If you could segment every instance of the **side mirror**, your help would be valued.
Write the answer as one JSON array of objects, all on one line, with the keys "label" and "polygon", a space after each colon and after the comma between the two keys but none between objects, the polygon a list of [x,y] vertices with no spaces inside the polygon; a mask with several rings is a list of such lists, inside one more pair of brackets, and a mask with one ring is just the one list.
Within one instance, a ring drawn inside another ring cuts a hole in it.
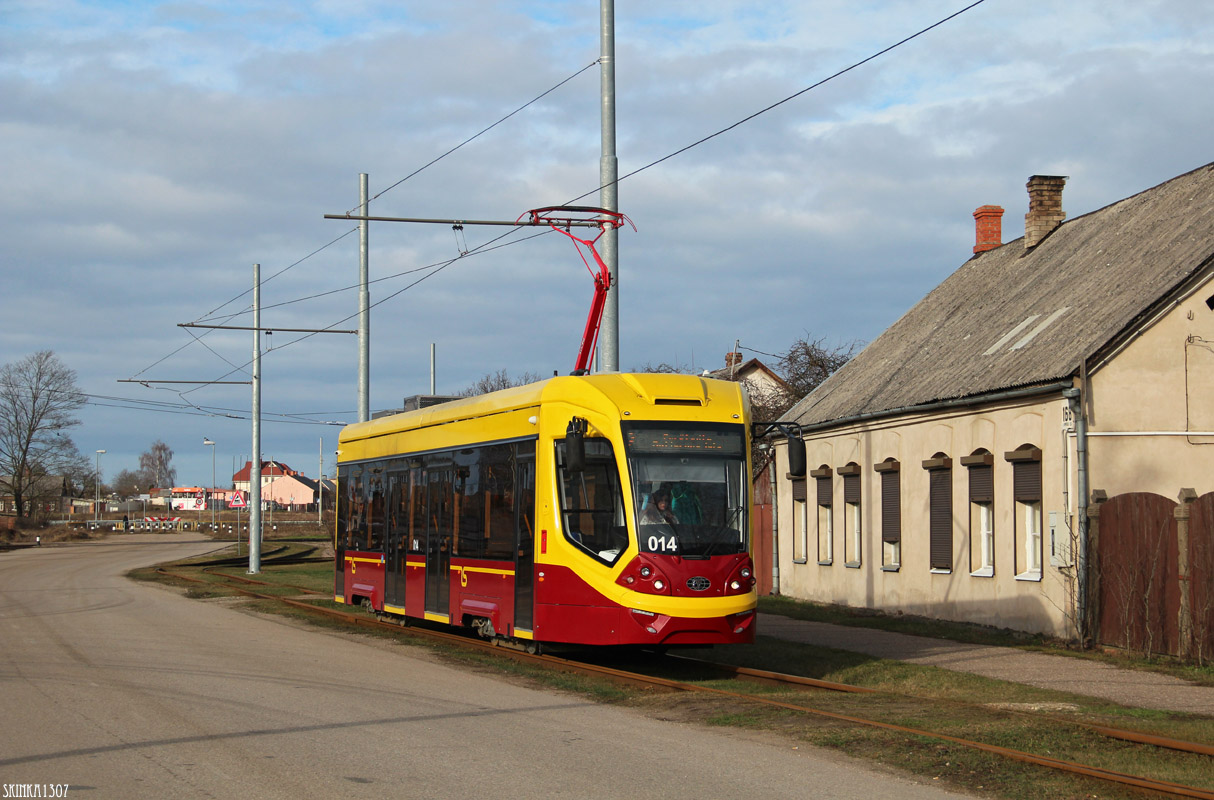
[{"label": "side mirror", "polygon": [[803,478],[806,474],[806,449],[804,440],[798,437],[791,435],[787,437],[789,469],[790,476],[797,478]]},{"label": "side mirror", "polygon": [[579,473],[585,470],[585,448],[584,437],[586,429],[586,420],[576,417],[570,420],[565,437],[565,468],[568,473]]}]

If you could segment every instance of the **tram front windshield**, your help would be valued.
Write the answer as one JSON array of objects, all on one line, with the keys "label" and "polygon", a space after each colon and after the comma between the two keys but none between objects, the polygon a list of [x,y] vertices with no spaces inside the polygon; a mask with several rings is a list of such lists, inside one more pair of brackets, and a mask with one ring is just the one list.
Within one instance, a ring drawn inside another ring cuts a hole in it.
[{"label": "tram front windshield", "polygon": [[693,559],[747,552],[749,525],[745,432],[742,425],[732,424],[627,422],[623,427],[636,514],[639,551]]}]

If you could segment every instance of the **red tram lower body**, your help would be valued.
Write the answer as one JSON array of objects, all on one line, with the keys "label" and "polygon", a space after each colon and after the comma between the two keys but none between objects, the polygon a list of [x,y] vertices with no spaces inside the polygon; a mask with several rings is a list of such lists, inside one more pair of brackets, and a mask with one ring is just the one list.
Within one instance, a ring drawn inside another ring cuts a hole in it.
[{"label": "red tram lower body", "polygon": [[755,610],[712,617],[671,616],[626,607],[602,595],[568,567],[541,563],[534,568],[532,595],[520,597],[512,563],[506,562],[452,558],[447,571],[445,593],[426,586],[432,577],[422,556],[409,555],[400,577],[389,575],[383,554],[348,552],[342,555],[343,565],[334,600],[351,605],[365,605],[379,613],[477,628],[481,634],[541,642],[601,646],[665,646],[753,643],[755,635]]}]

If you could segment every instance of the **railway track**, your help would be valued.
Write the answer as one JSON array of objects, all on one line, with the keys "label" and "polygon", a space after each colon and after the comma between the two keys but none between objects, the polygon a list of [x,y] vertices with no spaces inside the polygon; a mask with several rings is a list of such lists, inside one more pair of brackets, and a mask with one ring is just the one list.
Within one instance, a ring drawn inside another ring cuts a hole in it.
[{"label": "railway track", "polygon": [[[1049,756],[999,746],[929,730],[911,727],[791,702],[628,670],[548,653],[531,653],[468,636],[371,616],[364,613],[322,607],[306,600],[266,593],[251,587],[287,589],[322,598],[329,594],[306,587],[262,581],[221,571],[239,562],[220,560],[202,567],[209,574],[229,582],[228,588],[248,597],[275,602],[362,628],[389,630],[414,637],[480,651],[492,651],[515,660],[578,674],[599,677],[635,686],[663,688],[672,691],[709,694],[730,699],[742,704],[756,704],[883,730],[940,741],[1026,763],[1153,793],[1214,800],[1214,790],[1129,774]],[[934,703],[955,702],[886,693],[874,689],[672,655],[664,656],[706,670],[714,670],[726,677],[821,691],[881,695]],[[1054,717],[1058,724],[1082,727],[1097,734],[1146,747],[1158,747],[1214,758],[1214,746],[1198,742],[1189,742],[1113,727]],[[189,582],[212,584],[210,581],[161,568],[160,573]],[[1025,712],[1006,709],[996,710],[983,706],[985,712],[1031,716]],[[327,560],[296,556],[282,559],[277,563]],[[1042,721],[1041,714],[1032,714],[1033,720]]]}]

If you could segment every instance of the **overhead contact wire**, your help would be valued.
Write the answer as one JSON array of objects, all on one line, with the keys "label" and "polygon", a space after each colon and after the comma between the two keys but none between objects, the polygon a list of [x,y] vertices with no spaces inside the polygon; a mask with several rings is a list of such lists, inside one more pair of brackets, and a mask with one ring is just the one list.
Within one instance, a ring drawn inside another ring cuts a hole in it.
[{"label": "overhead contact wire", "polygon": [[[698,140],[643,166],[617,178],[616,184],[647,170],[737,128],[746,123],[784,104],[874,60],[946,23],[985,2],[985,0],[976,0],[971,4],[883,49],[828,76],[807,87],[737,121],[728,126]],[[598,192],[612,184],[604,184],[569,201],[573,203]]]}]

